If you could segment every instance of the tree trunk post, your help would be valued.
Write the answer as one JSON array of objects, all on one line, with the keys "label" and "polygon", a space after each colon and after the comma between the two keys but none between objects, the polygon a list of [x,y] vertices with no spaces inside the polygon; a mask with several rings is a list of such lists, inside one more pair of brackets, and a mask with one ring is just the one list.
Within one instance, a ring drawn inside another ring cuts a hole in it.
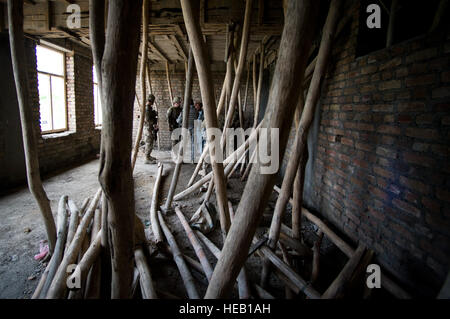
[{"label": "tree trunk post", "polygon": [[104,151],[104,157],[100,167],[99,178],[102,188],[108,199],[109,204],[108,217],[109,233],[111,249],[112,277],[111,292],[111,298],[130,298],[133,275],[135,210],[134,191],[131,162],[133,107],[139,46],[139,39],[136,35],[139,31],[142,1],[112,0],[109,2],[108,23],[102,67],[104,114],[102,136]]},{"label": "tree trunk post", "polygon": [[56,243],[56,228],[54,219],[52,213],[49,200],[42,184],[39,167],[39,161],[32,108],[29,101],[29,93],[27,69],[24,40],[23,27],[23,1],[8,0],[8,17],[10,45],[12,64],[19,107],[26,167],[28,186],[30,191],[33,195],[39,207],[44,223],[48,240],[50,253],[53,253]]},{"label": "tree trunk post", "polygon": [[[312,40],[318,8],[318,3],[312,0],[302,1],[290,0],[288,4],[288,10],[281,39],[279,55],[271,86],[265,119],[263,121],[263,127],[269,129],[269,133],[273,134],[269,128],[281,128],[290,127],[293,118],[291,114],[295,111],[295,107],[299,97],[298,83],[303,77]],[[234,282],[247,257],[248,251],[261,216],[266,206],[275,181],[276,174],[260,174],[261,165],[257,163],[252,169],[237,210],[235,219],[226,238],[221,257],[218,261],[206,293],[205,298],[223,298],[228,296]],[[289,135],[288,130],[282,129],[279,133],[279,158],[275,159],[281,162],[286,146]]]},{"label": "tree trunk post", "polygon": [[205,119],[207,130],[207,138],[216,188],[216,194],[218,207],[220,216],[220,220],[222,235],[226,236],[230,223],[227,201],[227,192],[223,164],[217,161],[216,153],[213,146],[215,142],[211,133],[212,128],[218,128],[218,123],[215,105],[212,77],[210,63],[204,42],[201,33],[199,21],[196,17],[191,1],[181,0],[183,15],[189,39],[196,64],[200,85],[201,94],[204,101]]}]

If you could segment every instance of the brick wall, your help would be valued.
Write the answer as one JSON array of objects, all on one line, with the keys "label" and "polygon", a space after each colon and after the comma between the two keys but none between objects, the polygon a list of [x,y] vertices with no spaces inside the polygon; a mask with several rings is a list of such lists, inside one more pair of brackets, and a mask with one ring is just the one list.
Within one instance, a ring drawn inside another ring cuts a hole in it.
[{"label": "brick wall", "polygon": [[66,93],[68,113],[68,131],[62,133],[48,134],[42,135],[40,131],[39,108],[39,100],[36,65],[36,60],[35,43],[31,41],[27,41],[30,91],[31,105],[34,107],[36,135],[38,138],[38,148],[41,172],[45,173],[53,171],[56,169],[78,164],[82,161],[93,157],[98,153],[100,144],[100,130],[95,128],[94,119],[93,96],[92,63],[91,53],[89,49],[77,45],[67,40],[53,41],[59,45],[73,51],[73,54],[66,53]]},{"label": "brick wall", "polygon": [[403,285],[421,295],[435,296],[443,283],[450,266],[450,160],[449,156],[450,124],[449,100],[450,94],[450,38],[444,39],[434,36],[427,36],[407,41],[362,57],[355,57],[358,28],[358,5],[351,11],[354,16],[350,31],[340,37],[333,50],[332,60],[324,86],[318,112],[316,131],[309,134],[317,137],[310,144],[309,180],[305,187],[305,205],[322,214],[338,228],[355,242],[360,240],[374,250],[378,260],[388,272],[393,273]]},{"label": "brick wall", "polygon": [[[171,148],[170,133],[166,114],[171,104],[168,88],[167,76],[165,71],[156,71],[151,70],[151,78],[153,93],[156,98],[156,103],[158,108],[160,135],[160,145],[162,150],[167,150]],[[185,72],[171,69],[170,74],[172,89],[172,93],[173,97],[179,96],[184,100],[185,80]],[[225,74],[224,72],[213,72],[213,82],[216,101],[216,107],[219,100]],[[244,116],[246,123],[253,121],[253,89],[250,82],[248,91],[247,106]],[[194,101],[201,100],[200,89],[197,74],[194,74],[192,93],[192,97]],[[134,109],[133,140],[134,141],[138,129],[140,114],[138,103],[135,100]],[[136,92],[140,103],[142,103],[140,80],[138,75],[136,83]],[[241,100],[244,100],[246,73],[241,80]],[[157,144],[155,144],[155,149],[157,148]],[[149,92],[147,87],[147,94]]]}]

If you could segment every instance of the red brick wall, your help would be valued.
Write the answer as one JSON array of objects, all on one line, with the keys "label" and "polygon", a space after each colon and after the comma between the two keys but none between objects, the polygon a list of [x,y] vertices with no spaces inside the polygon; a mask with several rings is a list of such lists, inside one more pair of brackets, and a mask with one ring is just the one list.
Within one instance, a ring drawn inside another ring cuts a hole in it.
[{"label": "red brick wall", "polygon": [[358,8],[355,8],[350,32],[340,37],[333,51],[333,57],[324,86],[320,105],[317,138],[311,146],[315,160],[311,164],[311,181],[305,193],[307,205],[322,214],[355,242],[361,240],[374,250],[378,260],[386,270],[393,273],[408,289],[421,288],[420,294],[435,296],[450,268],[450,160],[449,155],[450,143],[450,62],[450,39],[428,36],[418,38],[360,57],[354,57],[358,30]]}]

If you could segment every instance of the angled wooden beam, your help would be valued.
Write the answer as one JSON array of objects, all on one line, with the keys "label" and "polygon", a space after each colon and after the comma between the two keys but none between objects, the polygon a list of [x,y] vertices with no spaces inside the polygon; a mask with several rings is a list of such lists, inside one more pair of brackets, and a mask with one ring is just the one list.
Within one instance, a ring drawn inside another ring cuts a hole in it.
[{"label": "angled wooden beam", "polygon": [[171,64],[173,64],[172,63],[168,57],[153,43],[150,40],[148,44],[152,52],[153,52],[159,56],[162,60],[167,62]]},{"label": "angled wooden beam", "polygon": [[167,35],[166,38],[174,44],[177,50],[177,51],[182,58],[186,61],[188,60],[187,54],[175,35]]}]

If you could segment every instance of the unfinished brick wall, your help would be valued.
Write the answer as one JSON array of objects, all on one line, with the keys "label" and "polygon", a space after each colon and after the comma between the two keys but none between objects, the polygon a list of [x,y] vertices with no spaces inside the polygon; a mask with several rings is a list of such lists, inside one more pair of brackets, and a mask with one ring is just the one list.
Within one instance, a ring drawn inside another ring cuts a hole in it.
[{"label": "unfinished brick wall", "polygon": [[67,40],[54,41],[59,45],[73,51],[73,54],[66,53],[66,93],[68,113],[68,131],[61,133],[42,135],[40,131],[39,108],[39,96],[37,79],[35,42],[28,41],[27,49],[28,51],[30,97],[34,108],[36,135],[38,138],[38,148],[41,172],[45,173],[50,172],[56,169],[78,164],[82,161],[92,158],[98,153],[100,145],[100,130],[95,128],[94,120],[93,91],[92,60],[90,50],[77,45]]},{"label": "unfinished brick wall", "polygon": [[435,297],[446,276],[450,266],[450,155],[450,102],[450,39],[434,36],[424,36],[360,57],[355,56],[358,27],[358,5],[353,10],[354,17],[350,32],[340,37],[333,50],[333,57],[324,86],[318,112],[317,139],[310,144],[314,161],[309,163],[311,177],[305,188],[305,205],[324,216],[355,242],[359,240],[375,251],[378,261],[386,271],[393,273],[405,287],[411,289],[422,287],[416,293]]},{"label": "unfinished brick wall", "polygon": [[[151,71],[151,78],[153,93],[156,98],[156,104],[158,108],[160,135],[160,144],[161,150],[167,150],[171,149],[170,133],[167,118],[167,111],[172,104],[169,95],[167,77],[165,71],[156,71]],[[172,89],[172,93],[173,97],[179,96],[183,101],[185,86],[185,75],[184,71],[171,71],[170,74]],[[216,107],[219,100],[225,74],[222,72],[213,72],[214,89],[216,100]],[[250,82],[248,92],[247,105],[244,117],[246,122],[252,123],[253,119],[253,90]],[[139,123],[140,113],[139,107],[137,101],[135,101],[134,108],[133,142],[137,133]],[[192,93],[192,97],[194,101],[201,100],[200,88],[197,75],[194,74]],[[139,101],[141,104],[141,89],[139,76],[136,83],[136,90]],[[244,100],[245,86],[245,73],[241,82],[241,99]],[[157,143],[154,148],[157,149]],[[149,95],[148,87],[147,92]]]}]

